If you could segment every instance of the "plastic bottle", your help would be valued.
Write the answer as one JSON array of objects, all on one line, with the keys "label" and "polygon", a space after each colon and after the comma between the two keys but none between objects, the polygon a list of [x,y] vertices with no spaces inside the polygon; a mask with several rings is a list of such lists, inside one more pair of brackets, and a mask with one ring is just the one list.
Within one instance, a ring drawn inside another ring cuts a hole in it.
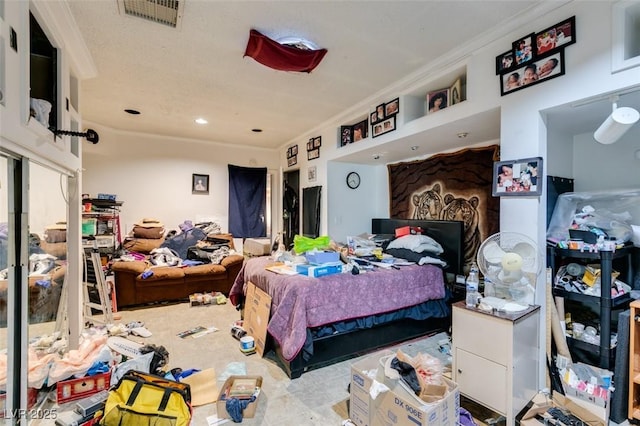
[{"label": "plastic bottle", "polygon": [[470,269],[469,274],[466,280],[466,307],[476,307],[480,299],[479,286],[479,270],[476,262],[473,262]]}]

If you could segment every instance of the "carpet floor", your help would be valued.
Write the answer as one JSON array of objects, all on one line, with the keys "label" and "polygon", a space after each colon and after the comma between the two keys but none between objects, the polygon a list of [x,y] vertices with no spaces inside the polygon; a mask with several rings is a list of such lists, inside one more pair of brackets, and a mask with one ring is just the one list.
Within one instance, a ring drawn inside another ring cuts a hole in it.
[{"label": "carpet floor", "polygon": [[[361,358],[356,358],[304,373],[301,377],[293,380],[289,379],[271,351],[262,358],[256,354],[246,356],[240,350],[238,341],[229,333],[233,322],[240,319],[240,315],[231,304],[192,307],[187,303],[161,305],[119,312],[123,325],[136,320],[142,322],[153,335],[147,338],[130,337],[139,342],[165,346],[169,354],[169,368],[194,369],[204,370],[213,368],[218,379],[217,386],[221,386],[224,378],[239,371],[251,375],[263,376],[262,391],[254,418],[245,418],[242,423],[248,425],[280,426],[315,425],[321,426],[340,425],[348,416],[347,406],[351,364]],[[439,343],[449,340],[445,332],[431,337],[415,340],[399,346],[407,355],[414,356],[420,352],[439,357],[449,369],[452,359],[438,350]],[[194,409],[193,425],[208,425],[207,418],[216,414],[216,404],[206,404]],[[197,326],[216,327],[218,331],[196,338],[179,338],[177,333]]]}]

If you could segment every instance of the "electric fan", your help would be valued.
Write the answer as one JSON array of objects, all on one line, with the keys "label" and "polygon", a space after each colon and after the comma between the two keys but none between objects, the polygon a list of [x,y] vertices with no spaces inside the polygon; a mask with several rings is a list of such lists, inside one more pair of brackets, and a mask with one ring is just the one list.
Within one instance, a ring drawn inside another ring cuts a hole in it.
[{"label": "electric fan", "polygon": [[535,242],[525,235],[513,232],[501,232],[488,237],[481,245],[477,254],[477,260],[478,266],[483,275],[491,284],[485,283],[485,297],[482,301],[496,308],[515,311],[526,309],[529,302],[533,302],[533,297],[537,277],[541,269],[541,259]]}]

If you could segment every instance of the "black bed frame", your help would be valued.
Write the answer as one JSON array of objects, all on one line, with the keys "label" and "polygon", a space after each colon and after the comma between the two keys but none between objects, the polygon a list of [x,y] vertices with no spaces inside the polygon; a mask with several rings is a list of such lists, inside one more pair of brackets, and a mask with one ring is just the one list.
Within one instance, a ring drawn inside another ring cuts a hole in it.
[{"label": "black bed frame", "polygon": [[[449,329],[451,317],[422,320],[405,319],[383,324],[370,328],[313,339],[313,356],[306,362],[302,357],[302,352],[291,361],[284,360],[281,350],[276,341],[269,336],[267,345],[274,350],[284,370],[291,379],[299,378],[305,371],[318,368],[371,352],[383,347],[389,346]],[[462,274],[464,250],[463,235],[463,223],[458,221],[437,221],[402,219],[372,219],[372,234],[394,234],[396,228],[407,226],[421,227],[424,234],[429,235],[441,244],[445,251],[441,257],[449,263],[445,271],[454,274]]]}]

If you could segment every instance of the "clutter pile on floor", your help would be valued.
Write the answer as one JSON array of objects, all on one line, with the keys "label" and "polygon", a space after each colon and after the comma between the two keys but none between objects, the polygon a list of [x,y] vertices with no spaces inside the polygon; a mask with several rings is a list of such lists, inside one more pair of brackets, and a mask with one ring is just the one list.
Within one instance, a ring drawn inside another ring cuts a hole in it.
[{"label": "clutter pile on floor", "polygon": [[[83,330],[78,349],[68,350],[68,342],[59,332],[33,339],[28,346],[28,365],[29,409],[24,415],[39,417],[45,409],[52,413],[50,417],[60,426],[146,424],[151,416],[171,420],[166,424],[189,425],[194,407],[215,402],[218,418],[241,422],[244,417],[254,416],[263,378],[247,375],[244,363],[230,363],[222,374],[217,378],[214,369],[199,370],[197,369],[169,368],[169,353],[164,346],[137,342],[127,337],[132,336],[146,338],[153,335],[143,322],[133,321],[126,324],[93,325]],[[195,327],[177,335],[182,338],[195,338],[218,330],[214,327]],[[7,355],[5,351],[0,356],[0,385],[2,389],[6,387]],[[253,349],[253,345],[242,341],[241,350],[246,353]],[[242,327],[242,322],[229,325],[232,334]],[[222,388],[218,389],[217,379],[224,381]]]}]

